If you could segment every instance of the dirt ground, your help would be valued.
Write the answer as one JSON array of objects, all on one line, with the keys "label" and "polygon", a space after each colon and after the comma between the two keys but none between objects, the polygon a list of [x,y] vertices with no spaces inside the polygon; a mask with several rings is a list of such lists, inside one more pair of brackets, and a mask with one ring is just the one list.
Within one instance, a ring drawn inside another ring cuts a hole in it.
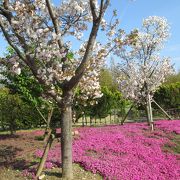
[{"label": "dirt ground", "polygon": [[[23,132],[19,132],[14,135],[0,134],[0,179],[3,180],[23,180],[30,179],[30,178],[23,176],[22,171],[38,163],[37,160],[34,155],[35,151],[44,147],[44,142],[38,138],[37,134],[32,131],[21,131]],[[99,180],[103,178],[100,175],[91,173],[86,171],[81,167],[77,164],[73,164],[74,179],[77,180],[90,180],[88,179],[95,180]],[[48,180],[52,180],[61,179],[61,169],[59,168],[55,168],[51,170],[44,170],[45,177],[44,179]],[[58,142],[56,141],[55,140],[54,144]]]}]

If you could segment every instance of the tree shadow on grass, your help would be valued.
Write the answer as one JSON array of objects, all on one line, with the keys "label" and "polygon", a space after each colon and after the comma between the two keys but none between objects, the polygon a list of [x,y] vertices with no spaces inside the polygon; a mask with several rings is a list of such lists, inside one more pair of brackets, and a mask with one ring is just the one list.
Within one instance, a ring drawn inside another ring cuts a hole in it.
[{"label": "tree shadow on grass", "polygon": [[19,153],[20,154],[21,154],[23,150],[21,148],[17,148],[12,146],[5,145],[1,145],[0,148],[0,168],[3,167],[12,168],[18,170],[22,170],[28,168],[28,167],[33,165],[37,163],[33,162],[30,163],[28,162],[24,159],[23,158],[19,159],[17,158]]},{"label": "tree shadow on grass", "polygon": [[14,162],[16,157],[17,153],[22,151],[22,149],[13,147],[14,146],[5,145],[1,145],[0,148],[0,166],[5,166],[5,167],[9,165],[13,162]]},{"label": "tree shadow on grass", "polygon": [[45,176],[48,176],[48,178],[54,178],[52,177],[62,178],[62,173],[61,173],[59,168],[56,168],[52,170],[47,170],[46,168],[43,172],[47,175]]},{"label": "tree shadow on grass", "polygon": [[4,140],[8,139],[19,138],[19,135],[15,135],[7,134],[1,134],[0,136],[0,140]]}]

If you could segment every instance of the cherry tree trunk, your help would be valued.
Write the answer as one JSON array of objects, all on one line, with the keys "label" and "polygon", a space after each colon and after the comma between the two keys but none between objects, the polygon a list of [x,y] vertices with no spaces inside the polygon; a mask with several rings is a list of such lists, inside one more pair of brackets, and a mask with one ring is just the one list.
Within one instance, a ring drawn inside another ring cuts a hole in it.
[{"label": "cherry tree trunk", "polygon": [[151,130],[153,131],[154,129],[154,125],[152,112],[151,101],[150,96],[151,95],[147,94],[147,100],[146,98],[147,102],[147,115],[148,123],[150,123]]},{"label": "cherry tree trunk", "polygon": [[154,123],[153,119],[152,110],[151,104],[150,95],[148,96],[149,104],[149,108],[150,116],[151,128],[152,132],[154,129]]},{"label": "cherry tree trunk", "polygon": [[67,180],[73,179],[72,164],[72,93],[71,91],[69,92],[64,92],[63,95],[63,103],[61,109],[61,151],[62,169],[62,178],[65,179],[69,179]]},{"label": "cherry tree trunk", "polygon": [[148,102],[146,105],[146,113],[148,125],[150,125],[150,116],[149,111]]}]

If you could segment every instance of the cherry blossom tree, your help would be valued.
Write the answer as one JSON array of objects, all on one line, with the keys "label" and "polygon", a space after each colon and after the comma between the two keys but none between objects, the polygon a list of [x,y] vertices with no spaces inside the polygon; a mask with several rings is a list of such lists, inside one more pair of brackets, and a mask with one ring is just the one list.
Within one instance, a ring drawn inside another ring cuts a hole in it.
[{"label": "cherry blossom tree", "polygon": [[142,30],[133,30],[136,31],[136,35],[133,40],[130,46],[123,46],[123,48],[116,49],[115,54],[122,58],[122,62],[117,66],[120,72],[117,80],[119,84],[119,87],[124,96],[138,104],[142,104],[147,106],[147,111],[148,119],[150,122],[152,130],[153,128],[153,124],[151,104],[154,93],[161,84],[165,79],[165,77],[173,72],[173,69],[170,63],[170,58],[166,57],[160,57],[159,52],[163,47],[165,42],[169,36],[169,26],[167,20],[164,18],[156,16],[151,16],[143,21]]},{"label": "cherry blossom tree", "polygon": [[[72,179],[72,137],[71,133],[72,127],[72,107],[74,95],[77,88],[81,91],[81,97],[84,102],[90,97],[95,100],[97,98],[102,96],[99,83],[99,72],[106,56],[115,48],[121,46],[122,42],[120,39],[122,32],[116,30],[119,23],[118,19],[112,20],[108,23],[103,18],[105,12],[109,5],[110,0],[103,0],[99,1],[95,0],[64,0],[60,1],[60,5],[56,7],[48,0],[5,0],[0,2],[0,30],[6,40],[13,49],[15,53],[10,57],[8,61],[11,65],[10,71],[18,76],[22,69],[28,68],[36,79],[41,84],[44,93],[47,97],[51,97],[57,104],[61,112],[61,146],[62,174],[63,178]],[[107,38],[106,43],[99,43],[96,39],[100,26]],[[74,36],[81,44],[79,50],[74,51],[69,40]],[[83,34],[88,32],[88,27],[91,27],[90,33],[87,40],[83,38]],[[123,40],[125,44],[129,42],[128,37]],[[112,17],[116,17],[116,11],[114,11]]]}]

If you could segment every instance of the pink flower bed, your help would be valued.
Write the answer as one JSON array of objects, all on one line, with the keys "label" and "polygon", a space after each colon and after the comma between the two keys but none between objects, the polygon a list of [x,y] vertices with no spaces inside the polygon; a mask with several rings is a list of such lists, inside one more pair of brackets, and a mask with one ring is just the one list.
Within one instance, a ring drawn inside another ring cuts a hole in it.
[{"label": "pink flower bed", "polygon": [[166,120],[167,121],[163,120],[160,120],[155,123],[157,128],[170,132],[174,132],[175,133],[180,134],[180,120],[168,120],[170,121]]},{"label": "pink flower bed", "polygon": [[[146,123],[136,123],[126,124],[123,126],[110,126],[94,128],[80,128],[78,129],[80,136],[74,140],[73,145],[73,161],[80,164],[87,170],[89,170],[94,173],[100,173],[104,178],[109,180],[113,179],[118,180],[176,180],[180,179],[180,162],[177,155],[162,150],[162,147],[166,144],[173,147],[173,143],[170,141],[171,133],[169,132],[173,132],[180,133],[180,121],[176,120],[168,121],[164,120],[156,122],[156,129],[154,132],[150,132]],[[50,151],[48,157],[47,163],[46,165],[50,168],[60,164],[59,156],[60,158],[60,146],[58,145]],[[42,155],[42,151],[37,150],[36,155],[40,157]]]}]

